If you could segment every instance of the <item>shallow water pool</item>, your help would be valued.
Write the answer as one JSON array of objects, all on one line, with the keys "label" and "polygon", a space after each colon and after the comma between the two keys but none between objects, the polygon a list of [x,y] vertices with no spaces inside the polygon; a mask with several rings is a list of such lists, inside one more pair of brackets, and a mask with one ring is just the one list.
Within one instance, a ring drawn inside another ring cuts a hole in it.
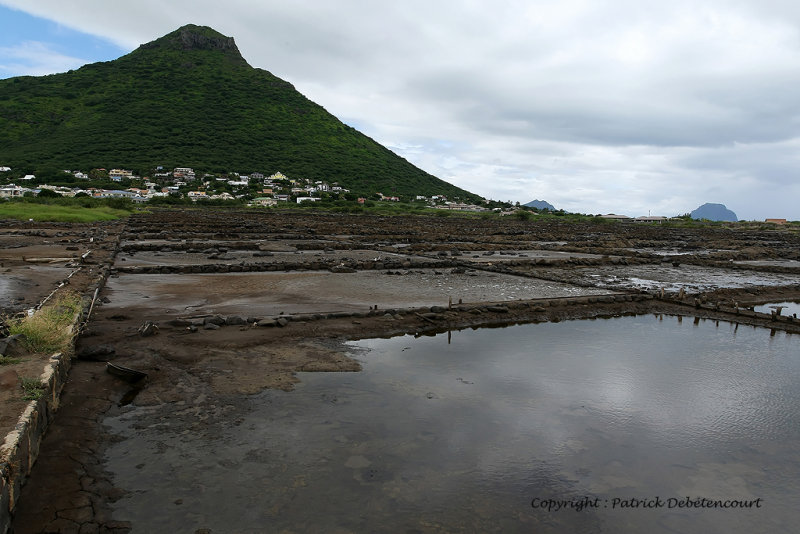
[{"label": "shallow water pool", "polygon": [[[461,331],[417,338],[410,336],[354,342],[350,346],[365,370],[358,373],[303,373],[295,392],[265,391],[243,405],[221,403],[193,417],[208,417],[204,432],[187,431],[191,406],[140,408],[104,422],[123,440],[110,448],[106,466],[117,486],[130,492],[114,505],[116,519],[133,521],[134,532],[213,530],[221,532],[792,532],[800,518],[796,505],[800,491],[800,337],[726,323],[653,315]],[[749,508],[685,507],[715,501]]]}]

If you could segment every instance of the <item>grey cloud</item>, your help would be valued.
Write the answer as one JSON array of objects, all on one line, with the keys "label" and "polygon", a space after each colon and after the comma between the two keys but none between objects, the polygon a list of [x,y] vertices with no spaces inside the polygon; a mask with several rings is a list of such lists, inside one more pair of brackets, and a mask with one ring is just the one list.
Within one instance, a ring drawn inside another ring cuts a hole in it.
[{"label": "grey cloud", "polygon": [[651,3],[629,0],[592,3],[579,0],[471,2],[409,0],[393,3],[352,0],[275,3],[141,0],[135,4],[80,0],[66,4],[56,0],[0,0],[4,3],[132,48],[188,23],[205,24],[235,38],[244,56],[253,66],[265,69],[287,80],[314,101],[429,172],[488,197],[522,201],[540,197],[566,209],[593,213],[614,211],[637,215],[657,211],[669,215],[688,211],[707,201],[722,201],[744,218],[779,216],[800,220],[800,209],[786,200],[800,165],[794,156],[800,101],[795,89],[800,81],[800,6],[787,0],[758,0]]}]

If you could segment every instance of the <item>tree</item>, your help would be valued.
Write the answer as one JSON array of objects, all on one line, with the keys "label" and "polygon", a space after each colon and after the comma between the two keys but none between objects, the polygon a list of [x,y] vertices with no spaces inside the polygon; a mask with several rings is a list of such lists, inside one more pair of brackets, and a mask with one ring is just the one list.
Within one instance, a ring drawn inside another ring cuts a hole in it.
[{"label": "tree", "polygon": [[41,189],[38,195],[39,198],[62,198],[62,195],[50,189]]},{"label": "tree", "polygon": [[108,171],[104,169],[93,169],[89,171],[89,176],[91,180],[108,180],[109,176]]}]

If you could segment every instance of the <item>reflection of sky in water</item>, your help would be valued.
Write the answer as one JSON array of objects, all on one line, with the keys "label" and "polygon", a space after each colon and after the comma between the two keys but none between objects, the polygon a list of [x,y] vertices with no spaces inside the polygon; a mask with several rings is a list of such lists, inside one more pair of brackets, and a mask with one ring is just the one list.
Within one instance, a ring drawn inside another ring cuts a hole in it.
[{"label": "reflection of sky in water", "polygon": [[[269,391],[253,397],[250,411],[219,418],[203,440],[185,431],[186,422],[165,407],[151,412],[141,409],[105,422],[128,439],[110,449],[108,466],[118,486],[134,491],[116,504],[118,519],[132,519],[142,532],[187,527],[237,532],[270,530],[403,532],[408,529],[479,532],[643,531],[660,532],[764,531],[787,532],[798,520],[800,429],[800,338],[726,323],[645,316],[459,331],[415,339],[409,336],[354,342],[365,370],[360,373],[304,373],[296,391],[288,393]],[[530,509],[533,497],[569,499],[586,495],[603,499],[642,497],[764,498],[761,510],[611,510],[546,512]],[[157,506],[181,498],[180,507]]]},{"label": "reflection of sky in water", "polygon": [[776,303],[770,303],[754,306],[755,311],[768,314],[775,310],[774,306],[782,306],[781,315],[788,316],[795,314],[800,314],[800,302],[778,302]]}]

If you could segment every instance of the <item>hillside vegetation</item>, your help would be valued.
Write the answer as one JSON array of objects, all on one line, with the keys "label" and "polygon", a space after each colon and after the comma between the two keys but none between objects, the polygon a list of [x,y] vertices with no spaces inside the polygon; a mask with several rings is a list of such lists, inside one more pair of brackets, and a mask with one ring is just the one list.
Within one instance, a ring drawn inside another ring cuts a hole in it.
[{"label": "hillside vegetation", "polygon": [[127,168],[145,175],[158,165],[168,169],[182,165],[206,172],[282,172],[291,177],[337,182],[357,194],[417,195],[444,194],[451,198],[474,201],[480,198],[422,171],[368,137],[346,125],[295,90],[291,84],[263,70],[251,67],[241,56],[232,38],[224,36],[210,28],[187,25],[114,61],[94,63],[66,73],[37,77],[17,77],[0,81],[0,164],[24,171],[46,173],[56,169]]}]

